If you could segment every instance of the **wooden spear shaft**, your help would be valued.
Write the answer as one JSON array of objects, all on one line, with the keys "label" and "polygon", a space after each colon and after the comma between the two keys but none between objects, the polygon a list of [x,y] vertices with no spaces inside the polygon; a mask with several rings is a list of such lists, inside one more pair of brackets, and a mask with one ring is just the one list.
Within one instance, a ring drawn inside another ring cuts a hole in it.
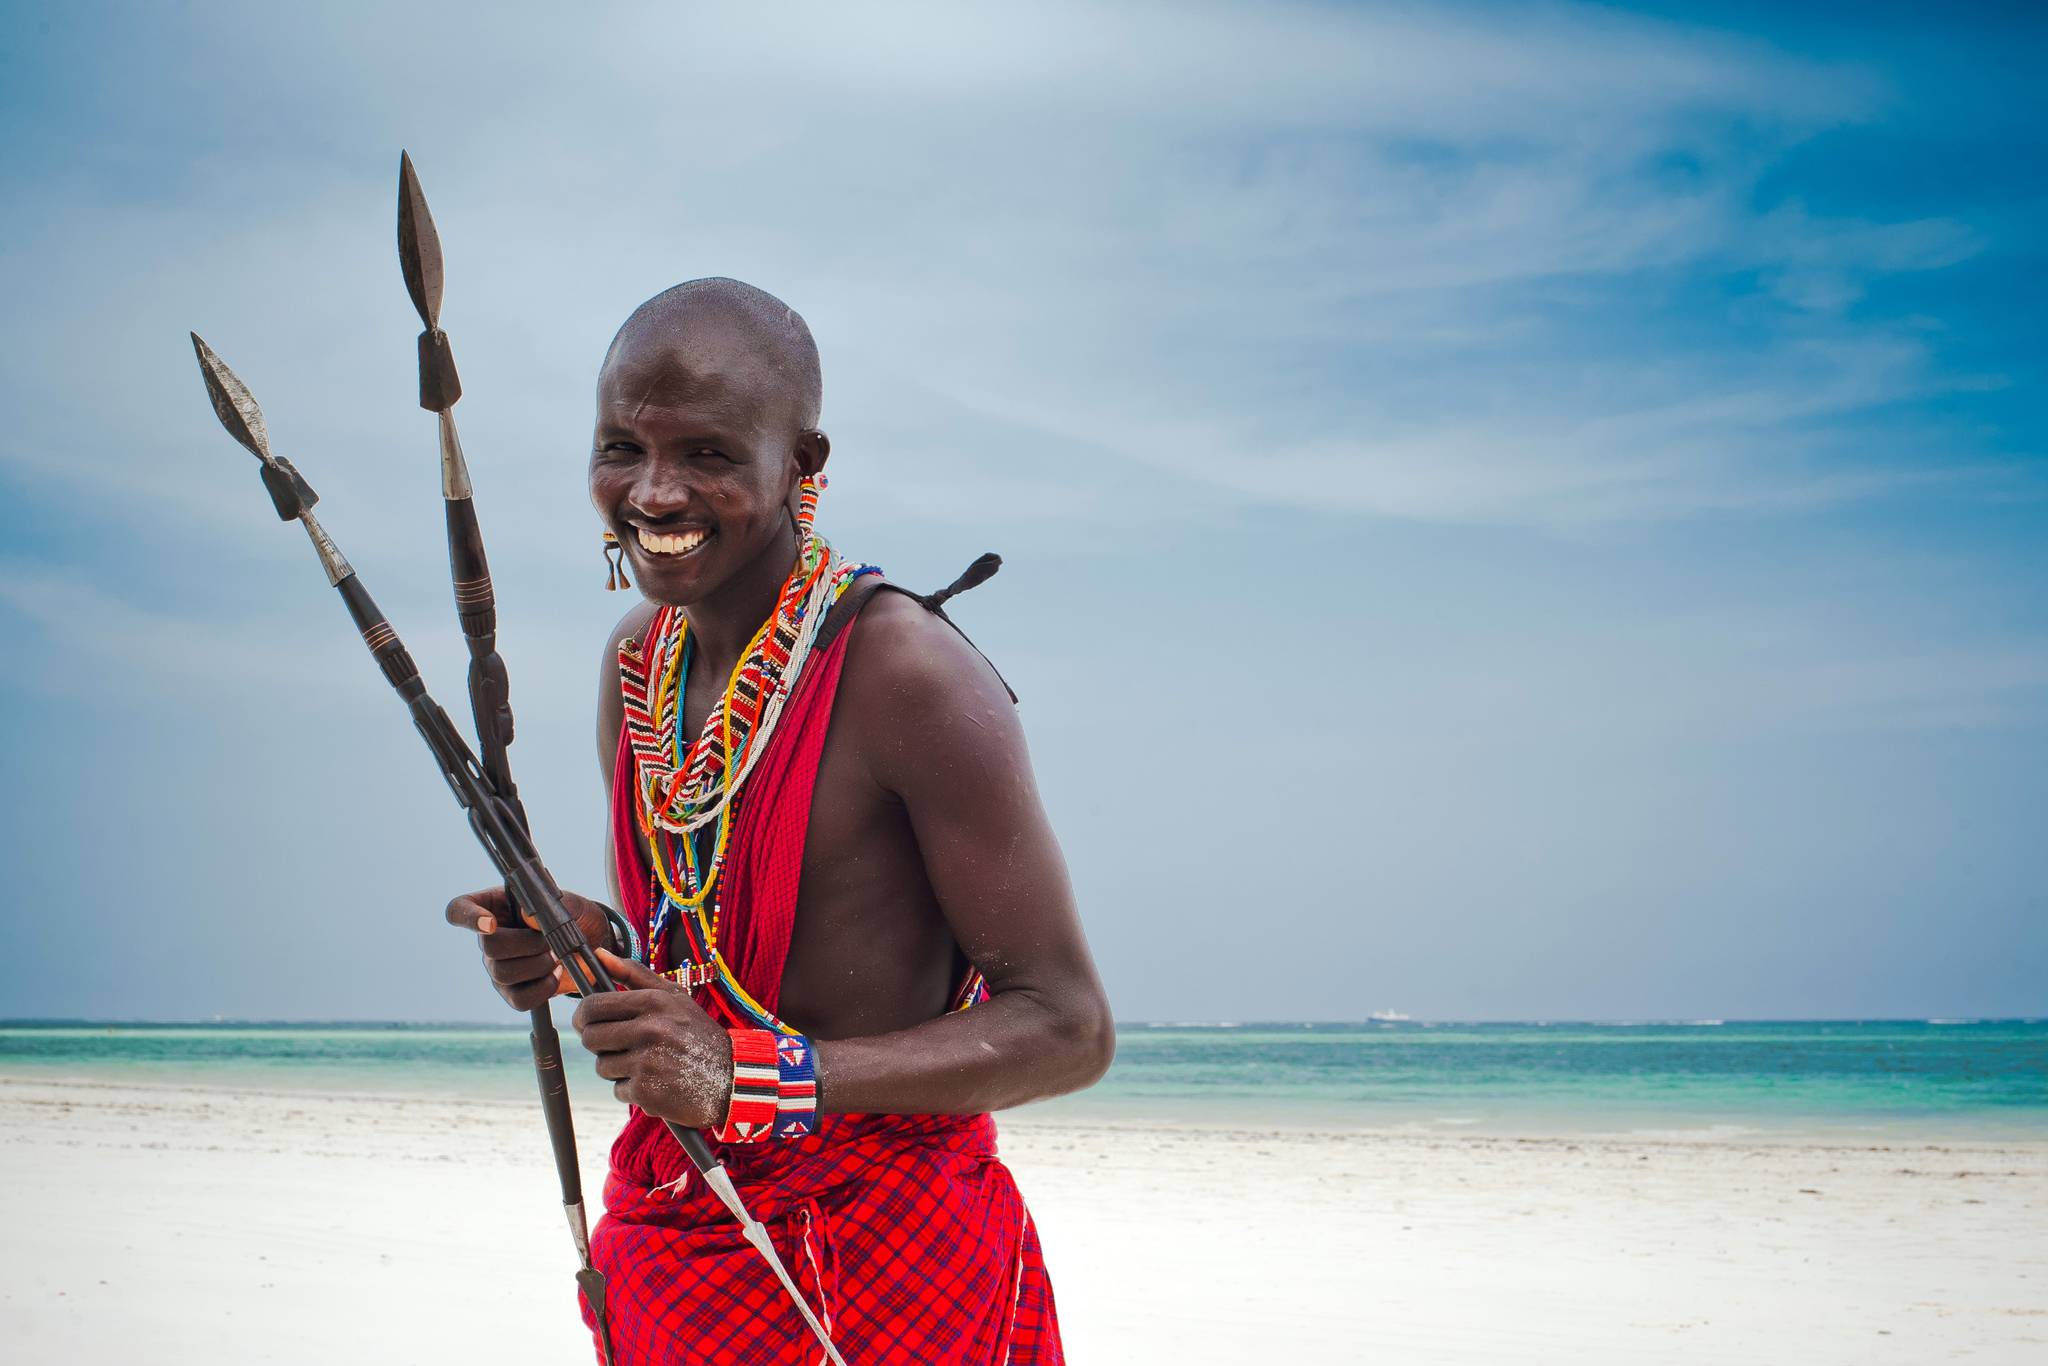
[{"label": "wooden spear shaft", "polygon": [[[467,465],[451,411],[462,390],[446,333],[437,326],[443,280],[441,244],[409,156],[402,152],[397,217],[398,248],[406,286],[425,327],[419,338],[420,405],[438,416],[441,473],[451,577],[458,618],[470,655],[468,691],[485,774],[521,827],[531,831],[510,770],[508,748],[514,737],[507,668],[496,646],[495,596]],[[529,1044],[564,1212],[578,1259],[577,1282],[591,1308],[604,1363],[613,1359],[605,1277],[592,1263],[580,1168],[560,1038],[547,1001],[529,1009]]]}]

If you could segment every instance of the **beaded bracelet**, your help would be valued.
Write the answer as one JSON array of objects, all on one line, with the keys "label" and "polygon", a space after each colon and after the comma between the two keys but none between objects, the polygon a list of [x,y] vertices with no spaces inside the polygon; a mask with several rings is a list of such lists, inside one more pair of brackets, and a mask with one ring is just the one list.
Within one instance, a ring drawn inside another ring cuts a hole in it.
[{"label": "beaded bracelet", "polygon": [[642,953],[638,935],[629,919],[612,907],[602,907],[613,943],[605,946],[612,949],[617,956],[636,962],[642,961]]},{"label": "beaded bracelet", "polygon": [[814,1043],[803,1035],[781,1035],[762,1029],[729,1029],[734,1065],[734,1082],[725,1123],[711,1135],[719,1142],[738,1143],[804,1136],[815,1132],[817,1116],[816,1056]]},{"label": "beaded bracelet", "polygon": [[729,1029],[735,1075],[726,1120],[712,1135],[717,1141],[727,1143],[755,1142],[771,1136],[777,1116],[779,1085],[776,1036],[772,1031],[756,1029]]},{"label": "beaded bracelet", "polygon": [[778,1100],[772,1136],[779,1139],[809,1135],[816,1128],[817,1092],[815,1069],[815,1047],[807,1037],[800,1035],[777,1036]]}]

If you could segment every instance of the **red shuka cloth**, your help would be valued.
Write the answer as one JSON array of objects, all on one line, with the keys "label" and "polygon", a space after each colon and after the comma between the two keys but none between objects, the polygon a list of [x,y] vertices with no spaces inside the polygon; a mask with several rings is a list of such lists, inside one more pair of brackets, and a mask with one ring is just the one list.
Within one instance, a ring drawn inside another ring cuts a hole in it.
[{"label": "red shuka cloth", "polygon": [[[850,1366],[1061,1366],[1064,1360],[1052,1293],[1033,1223],[1009,1171],[996,1157],[996,1128],[990,1116],[821,1114],[812,1136],[721,1146],[728,1170]],[[659,1122],[634,1107],[613,1147],[602,1216],[590,1239],[594,1264],[605,1276],[615,1366],[817,1366],[823,1353],[767,1266]],[[747,781],[730,841],[718,938],[727,963],[754,1000],[774,1013],[794,923],[803,848],[818,764],[853,621],[809,660],[766,751]],[[614,771],[613,841],[623,913],[644,929],[650,907],[650,870],[634,807],[632,758],[623,735]],[[721,1005],[708,987],[696,995],[717,1018]]]}]

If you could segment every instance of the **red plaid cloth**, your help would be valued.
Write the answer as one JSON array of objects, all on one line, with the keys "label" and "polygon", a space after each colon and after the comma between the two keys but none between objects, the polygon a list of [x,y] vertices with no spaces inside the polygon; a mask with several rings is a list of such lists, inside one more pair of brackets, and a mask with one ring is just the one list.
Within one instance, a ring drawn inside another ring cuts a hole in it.
[{"label": "red plaid cloth", "polygon": [[[767,1225],[788,1268],[851,1366],[1056,1366],[1064,1362],[1053,1298],[1034,1226],[1007,1168],[995,1156],[995,1127],[989,1116],[825,1116],[816,1136],[724,1148],[721,1153],[755,1216]],[[635,1110],[616,1147],[605,1189],[606,1214],[592,1234],[593,1261],[606,1277],[615,1365],[818,1366],[823,1352],[762,1260],[658,1123]]]},{"label": "red plaid cloth", "polygon": [[[812,1136],[718,1146],[734,1180],[850,1366],[1064,1366],[1054,1301],[1033,1223],[1008,1169],[996,1157],[996,1126],[989,1116],[823,1114]],[[616,1366],[818,1366],[823,1352],[761,1257],[658,1122],[634,1107],[612,1151],[602,1217],[591,1234],[593,1262],[607,1278],[607,1309]],[[851,624],[811,660],[737,808],[721,918],[722,950],[750,996],[774,1012],[795,915],[801,856],[818,762]],[[623,734],[615,773],[614,848],[626,915],[645,925],[650,872],[632,806],[632,756]],[[716,993],[699,991],[698,1000],[722,1017]]]}]

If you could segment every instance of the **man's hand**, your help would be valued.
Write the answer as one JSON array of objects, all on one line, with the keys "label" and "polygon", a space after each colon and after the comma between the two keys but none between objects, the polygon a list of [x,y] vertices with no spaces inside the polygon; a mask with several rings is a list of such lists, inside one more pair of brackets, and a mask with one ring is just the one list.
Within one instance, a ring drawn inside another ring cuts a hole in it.
[{"label": "man's hand", "polygon": [[595,1055],[597,1075],[614,1082],[614,1095],[656,1117],[698,1129],[711,1129],[725,1122],[734,1079],[731,1046],[727,1033],[708,1016],[685,989],[642,966],[601,951],[600,958],[622,990],[584,998],[571,1021],[586,1048]]},{"label": "man's hand", "polygon": [[[457,897],[445,908],[448,923],[478,933],[487,971],[502,998],[516,1010],[527,1011],[574,987],[565,969],[558,964],[540,932],[525,927],[505,888],[501,886]],[[602,905],[566,891],[562,899],[585,936],[595,947],[610,943],[608,923]]]}]

